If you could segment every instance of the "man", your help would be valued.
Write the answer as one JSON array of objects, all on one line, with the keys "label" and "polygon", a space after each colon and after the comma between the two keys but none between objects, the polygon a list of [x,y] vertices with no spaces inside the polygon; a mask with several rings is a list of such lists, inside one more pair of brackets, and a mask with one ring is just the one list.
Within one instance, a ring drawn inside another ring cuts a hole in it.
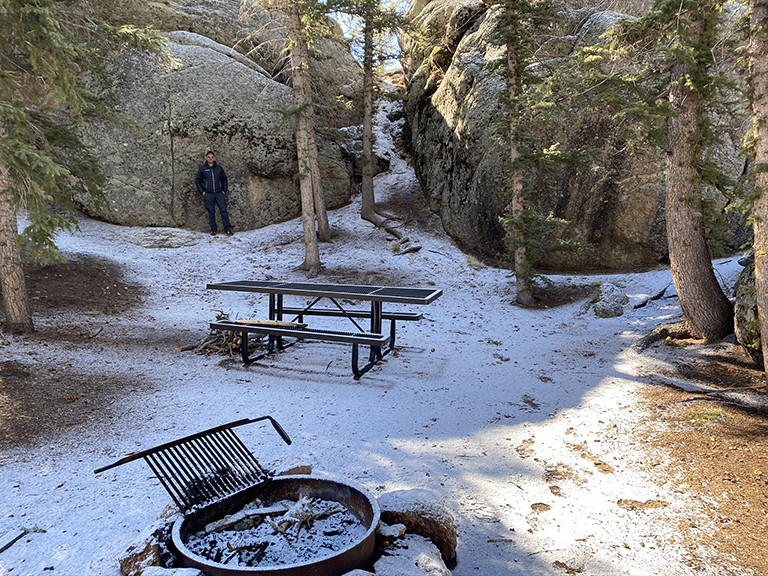
[{"label": "man", "polygon": [[206,162],[200,166],[195,179],[198,192],[202,194],[204,206],[208,213],[211,235],[217,235],[217,226],[215,212],[216,206],[218,206],[221,219],[226,234],[231,236],[232,232],[227,209],[227,203],[228,181],[224,169],[216,163],[215,153],[209,150],[206,154]]}]

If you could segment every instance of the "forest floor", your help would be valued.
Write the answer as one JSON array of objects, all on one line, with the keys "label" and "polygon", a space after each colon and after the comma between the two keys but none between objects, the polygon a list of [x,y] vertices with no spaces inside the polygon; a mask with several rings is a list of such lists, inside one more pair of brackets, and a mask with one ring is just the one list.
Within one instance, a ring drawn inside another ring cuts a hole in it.
[{"label": "forest floor", "polygon": [[718,550],[725,565],[731,557],[739,567],[752,569],[755,574],[768,574],[768,550],[765,530],[768,519],[768,415],[764,409],[750,408],[722,398],[720,393],[755,388],[750,392],[765,396],[765,375],[738,345],[726,342],[709,347],[662,345],[650,353],[661,354],[672,360],[672,373],[660,374],[663,379],[677,376],[702,383],[708,393],[676,389],[665,385],[647,387],[643,393],[652,415],[648,421],[639,423],[635,440],[662,449],[667,458],[665,462],[649,462],[648,466],[665,475],[685,493],[695,493],[701,505],[701,521],[715,519],[716,531],[705,529],[693,518],[688,518],[679,528],[685,537],[692,567],[696,565],[700,547],[711,547]]},{"label": "forest floor", "polygon": [[[717,548],[724,566],[732,563],[760,574],[768,574],[768,549],[765,532],[768,503],[768,415],[763,411],[744,408],[709,394],[679,390],[666,385],[649,385],[643,392],[651,417],[638,422],[634,437],[627,440],[640,446],[650,444],[662,457],[646,464],[657,475],[663,475],[681,491],[698,499],[702,505],[702,527],[707,517],[716,519],[717,531],[701,530],[695,519],[687,518],[678,529],[684,535],[692,569],[699,561],[697,551],[702,546]],[[0,360],[0,386],[12,401],[0,407],[0,447],[31,445],[45,440],[45,436],[82,423],[72,419],[87,420],[91,411],[99,410],[99,398],[108,399],[115,389],[133,385],[114,378],[97,381],[85,378],[78,381],[71,372],[50,368],[30,373],[17,363]],[[85,309],[103,313],[118,313],[140,303],[145,296],[141,288],[126,285],[117,266],[96,259],[52,266],[28,273],[28,285],[35,315],[49,315],[55,311]],[[645,375],[652,384],[680,376],[721,390],[765,386],[764,375],[737,346],[723,342],[713,347],[677,346],[661,343],[643,353],[664,360],[665,371]],[[35,335],[41,344],[85,340],[93,336],[67,326],[39,330]],[[74,412],[66,409],[66,404],[75,399],[71,390],[91,399],[90,410]],[[654,502],[626,501],[620,505],[629,509],[652,507]]]}]

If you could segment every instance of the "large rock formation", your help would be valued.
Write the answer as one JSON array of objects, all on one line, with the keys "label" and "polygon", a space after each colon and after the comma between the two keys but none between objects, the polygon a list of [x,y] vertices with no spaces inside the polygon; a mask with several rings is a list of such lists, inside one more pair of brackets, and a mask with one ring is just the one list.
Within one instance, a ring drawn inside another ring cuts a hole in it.
[{"label": "large rock formation", "polygon": [[[297,216],[301,209],[296,175],[298,171],[292,123],[284,113],[293,108],[284,59],[285,38],[275,17],[262,10],[253,10],[247,15],[240,15],[240,2],[208,0],[201,2],[188,0],[147,2],[106,0],[96,8],[113,24],[151,25],[166,33],[172,62],[133,50],[115,54],[113,60],[115,76],[114,97],[122,122],[87,126],[87,138],[96,151],[107,179],[105,204],[99,205],[82,198],[83,209],[93,216],[118,224],[148,226],[178,226],[193,230],[207,230],[207,218],[193,178],[208,149],[214,150],[230,181],[229,212],[235,229],[251,229]],[[350,95],[360,73],[346,46],[334,38],[323,43],[323,58],[315,61],[313,68],[321,102],[334,102],[340,83]],[[350,201],[353,162],[337,142],[319,139],[324,192],[329,209]],[[324,107],[326,124],[337,125],[349,122],[342,108]],[[332,65],[338,82],[326,81]]]},{"label": "large rock formation", "polygon": [[[499,17],[499,8],[477,0],[417,0],[408,7],[411,17],[427,31],[428,43],[402,39],[403,61],[409,88],[406,110],[417,176],[432,209],[442,217],[444,228],[466,249],[487,258],[496,259],[504,252],[504,231],[499,221],[508,206],[503,168],[507,154],[498,136],[502,107],[499,97],[504,90],[503,67],[506,53],[492,41]],[[587,126],[562,145],[586,144],[595,149],[606,171],[563,170],[531,175],[537,192],[533,200],[539,214],[552,214],[568,221],[565,237],[587,241],[595,250],[581,255],[569,254],[565,260],[551,257],[540,265],[563,270],[627,270],[650,267],[667,258],[664,218],[664,153],[629,154],[607,116],[593,110],[584,114]],[[536,58],[549,61],[566,56],[579,46],[596,42],[600,34],[624,15],[592,9],[563,10],[547,41],[542,43]],[[716,151],[734,176],[741,174],[745,164],[737,153],[745,125],[728,125],[718,128],[724,143]],[[740,236],[730,243],[735,249],[742,240]],[[712,195],[721,208],[726,200]]]}]

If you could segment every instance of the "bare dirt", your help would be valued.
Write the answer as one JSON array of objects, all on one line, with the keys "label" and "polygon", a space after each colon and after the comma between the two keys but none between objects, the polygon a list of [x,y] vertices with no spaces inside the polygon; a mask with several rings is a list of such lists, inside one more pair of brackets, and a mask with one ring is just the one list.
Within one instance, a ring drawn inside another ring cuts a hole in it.
[{"label": "bare dirt", "polygon": [[[16,446],[32,445],[43,440],[46,434],[63,431],[104,415],[104,410],[117,396],[133,389],[141,383],[121,381],[117,378],[96,378],[78,373],[75,367],[51,365],[41,362],[34,372],[21,363],[0,360],[0,389],[3,393],[0,397],[0,449]],[[91,318],[119,315],[143,300],[143,288],[124,283],[119,267],[107,261],[95,258],[85,258],[30,270],[25,274],[36,331],[27,338],[44,348],[51,342],[85,343],[99,335],[89,327]],[[45,321],[54,317],[59,321]]]},{"label": "bare dirt", "polygon": [[[683,492],[695,494],[701,506],[697,514],[679,519],[678,529],[685,535],[692,568],[702,561],[699,547],[718,550],[717,562],[726,568],[734,565],[753,570],[757,574],[768,574],[768,553],[765,532],[768,515],[768,415],[762,410],[745,408],[719,394],[683,391],[668,385],[677,377],[719,390],[748,389],[749,394],[765,396],[764,375],[736,345],[719,344],[714,353],[698,354],[660,344],[643,354],[666,356],[665,373],[643,375],[649,384],[642,394],[651,414],[647,420],[639,422],[633,438],[627,439],[641,449],[650,446],[656,456],[646,464],[660,482],[672,482]],[[113,378],[101,379],[80,375],[70,367],[44,366],[33,372],[18,363],[0,360],[0,388],[4,392],[0,404],[0,448],[31,445],[45,440],[45,435],[84,423],[98,415],[116,397],[142,384]],[[146,298],[141,287],[124,283],[119,268],[101,259],[83,259],[30,271],[26,276],[35,318],[68,317],[121,314]],[[89,322],[44,322],[30,338],[44,347],[53,342],[82,342],[94,337],[86,327]],[[635,510],[664,505],[658,502],[622,501],[620,506]],[[551,301],[555,305],[586,294],[565,294]],[[70,409],[77,399],[79,410]],[[711,531],[712,518],[717,529]]]}]

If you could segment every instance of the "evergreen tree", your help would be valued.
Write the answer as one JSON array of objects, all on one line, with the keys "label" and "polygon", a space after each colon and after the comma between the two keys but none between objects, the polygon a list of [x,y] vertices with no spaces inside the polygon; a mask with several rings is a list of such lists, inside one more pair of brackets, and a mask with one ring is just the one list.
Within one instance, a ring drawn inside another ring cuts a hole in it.
[{"label": "evergreen tree", "polygon": [[715,71],[713,48],[718,40],[718,24],[723,2],[713,0],[699,1],[658,0],[648,15],[625,28],[626,40],[646,42],[650,39],[654,40],[669,74],[668,93],[669,114],[667,118],[666,217],[669,256],[672,274],[685,320],[679,325],[666,327],[664,333],[683,337],[690,336],[710,342],[718,340],[733,331],[733,311],[731,303],[724,294],[715,276],[707,243],[703,199],[704,173],[710,165],[706,152],[716,140],[707,108],[718,98],[718,88],[723,86]]},{"label": "evergreen tree", "polygon": [[768,359],[768,0],[752,0],[750,4],[750,38],[748,55],[749,71],[750,95],[752,114],[753,146],[755,182],[755,199],[753,209],[756,297],[760,327],[761,346],[764,360]]},{"label": "evergreen tree", "polygon": [[707,243],[704,218],[702,164],[706,149],[705,136],[710,124],[706,106],[707,100],[715,97],[710,88],[711,49],[716,41],[716,16],[721,8],[721,2],[697,1],[688,6],[687,22],[683,21],[679,24],[674,61],[671,66],[671,82],[669,98],[673,113],[668,120],[668,148],[666,176],[666,212],[668,247],[672,274],[685,320],[681,327],[682,331],[709,342],[716,341],[733,332],[733,310],[730,302],[723,292],[715,276]]},{"label": "evergreen tree", "polygon": [[[377,93],[375,85],[376,56],[381,56],[384,47],[384,59],[388,56],[385,49],[386,39],[381,43],[382,36],[403,28],[407,25],[405,18],[396,8],[383,6],[381,0],[338,0],[337,9],[358,19],[362,27],[360,34],[362,42],[363,86],[362,94],[363,108],[363,121],[361,171],[362,175],[361,218],[379,226],[385,223],[387,215],[380,214],[376,205],[373,178],[374,159],[373,146],[373,112]],[[396,236],[400,237],[399,231],[393,230]]]},{"label": "evergreen tree", "polygon": [[319,183],[313,179],[312,163],[314,154],[316,163],[316,147],[312,151],[312,144],[315,144],[312,103],[310,93],[309,62],[307,42],[303,35],[302,15],[298,4],[288,5],[288,15],[287,30],[290,44],[289,49],[291,65],[291,75],[295,106],[297,110],[296,137],[302,209],[302,220],[305,242],[305,259],[300,268],[307,271],[309,277],[317,277],[321,264],[319,254],[317,233],[315,227],[316,211],[315,192]]},{"label": "evergreen tree", "polygon": [[23,240],[29,241],[34,257],[45,260],[60,259],[53,240],[56,229],[73,227],[75,220],[74,195],[78,193],[98,194],[102,180],[96,161],[78,138],[76,128],[83,119],[100,111],[99,100],[83,81],[86,76],[97,90],[102,79],[100,58],[107,44],[126,42],[144,47],[157,46],[156,39],[129,29],[114,29],[91,20],[87,3],[61,0],[0,0],[0,151],[0,282],[6,318],[4,329],[11,332],[28,332],[33,330],[17,237],[19,209],[27,211],[30,224],[23,233]]},{"label": "evergreen tree", "polygon": [[310,76],[310,47],[313,40],[329,34],[328,6],[315,0],[258,0],[254,3],[283,15],[288,43],[287,49],[290,62],[291,85],[293,91],[297,152],[302,211],[302,221],[305,243],[305,259],[299,268],[307,271],[309,277],[317,277],[321,266],[318,241],[330,241],[331,236],[320,173],[316,126]]},{"label": "evergreen tree", "polygon": [[506,49],[504,72],[506,83],[505,101],[506,125],[506,140],[508,144],[508,189],[510,196],[510,215],[502,220],[510,235],[507,242],[514,254],[514,267],[517,292],[516,302],[523,306],[531,306],[535,303],[532,264],[529,251],[532,242],[539,243],[541,238],[533,235],[533,220],[537,220],[528,198],[529,191],[526,186],[526,173],[535,162],[539,152],[530,141],[526,142],[524,118],[528,117],[531,85],[539,81],[529,73],[534,48],[533,31],[547,22],[551,16],[551,3],[547,0],[501,0],[499,4],[501,13],[496,41]]},{"label": "evergreen tree", "polygon": [[707,185],[726,190],[729,181],[712,161],[708,151],[717,141],[710,114],[716,111],[731,115],[730,99],[723,96],[732,86],[715,58],[719,27],[723,19],[723,1],[657,0],[650,12],[635,21],[625,20],[610,29],[605,43],[580,51],[577,74],[583,86],[575,91],[597,100],[614,113],[612,119],[619,133],[627,142],[627,150],[635,150],[647,145],[667,152],[665,176],[667,239],[672,275],[684,316],[683,322],[658,328],[644,340],[644,345],[665,336],[696,338],[714,342],[733,331],[733,310],[714,274],[708,242],[707,215],[702,193]]}]

